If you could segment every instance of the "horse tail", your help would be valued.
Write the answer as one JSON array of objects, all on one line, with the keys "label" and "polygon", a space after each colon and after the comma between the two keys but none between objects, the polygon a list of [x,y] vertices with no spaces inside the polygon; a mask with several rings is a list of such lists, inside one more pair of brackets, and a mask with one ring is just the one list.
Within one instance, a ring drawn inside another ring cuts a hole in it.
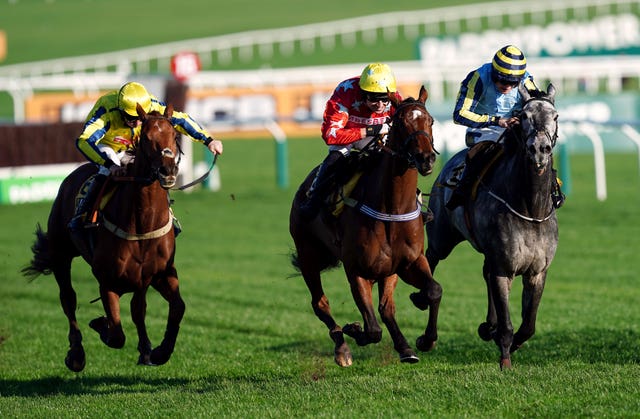
[{"label": "horse tail", "polygon": [[36,239],[31,248],[33,254],[33,258],[30,263],[21,270],[22,274],[31,281],[35,280],[41,274],[47,275],[52,273],[51,266],[51,259],[49,251],[49,241],[47,233],[43,231],[39,223],[36,225]]}]

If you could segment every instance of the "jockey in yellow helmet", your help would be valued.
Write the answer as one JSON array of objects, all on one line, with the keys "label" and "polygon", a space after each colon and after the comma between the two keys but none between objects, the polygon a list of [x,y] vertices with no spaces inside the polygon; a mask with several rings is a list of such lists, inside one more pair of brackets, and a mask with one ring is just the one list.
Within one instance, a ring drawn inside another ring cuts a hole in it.
[{"label": "jockey in yellow helmet", "polygon": [[395,111],[389,100],[389,95],[395,95],[398,100],[403,100],[397,91],[396,79],[390,67],[383,63],[371,63],[364,68],[360,76],[350,78],[340,82],[326,104],[321,129],[322,138],[329,147],[329,153],[317,170],[316,177],[307,193],[308,199],[301,209],[301,213],[304,218],[311,219],[316,215],[325,197],[332,185],[331,178],[337,163],[347,161],[344,157],[348,155],[352,148],[361,149],[377,136],[388,134],[389,127],[388,122]]},{"label": "jockey in yellow helmet", "polygon": [[[146,113],[153,111],[164,113],[166,105],[148,92],[142,84],[135,82],[128,82],[119,89],[108,93],[99,98],[89,113],[82,131],[76,141],[76,146],[85,157],[99,167],[98,173],[89,184],[84,196],[78,204],[74,216],[69,224],[69,228],[73,231],[77,231],[84,226],[86,212],[90,210],[98,192],[109,174],[122,174],[121,162],[124,152],[132,147],[139,139],[141,128],[141,123],[136,108],[139,103]],[[223,150],[222,143],[218,140],[213,139],[207,131],[187,114],[183,112],[174,111],[171,120],[175,128],[181,133],[187,135],[197,142],[203,143],[214,154],[221,154]]]}]

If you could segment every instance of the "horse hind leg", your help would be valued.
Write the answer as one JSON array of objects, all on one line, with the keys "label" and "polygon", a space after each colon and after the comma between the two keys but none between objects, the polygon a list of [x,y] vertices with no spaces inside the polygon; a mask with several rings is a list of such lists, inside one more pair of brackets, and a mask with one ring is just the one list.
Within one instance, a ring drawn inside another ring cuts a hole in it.
[{"label": "horse hind leg", "polygon": [[395,319],[395,309],[394,294],[397,283],[397,275],[392,275],[379,282],[379,286],[380,302],[378,310],[384,323],[388,329],[394,343],[394,349],[398,352],[401,363],[418,363],[419,359],[413,350],[409,345],[406,339],[402,333]]},{"label": "horse hind leg", "polygon": [[488,304],[486,321],[480,324],[477,331],[480,338],[486,341],[492,341],[495,337],[497,325],[497,316],[494,302],[489,280],[489,273],[486,260],[483,267],[483,276],[486,284]]},{"label": "horse hind leg", "polygon": [[60,291],[59,296],[62,308],[64,313],[68,319],[69,325],[69,329],[68,338],[70,346],[65,359],[65,365],[72,371],[79,372],[84,369],[86,362],[85,352],[82,343],[82,335],[77,321],[75,312],[77,307],[77,297],[71,282],[71,259],[63,260],[58,259],[57,266],[52,269]]},{"label": "horse hind leg", "polygon": [[165,277],[152,282],[152,286],[158,291],[169,304],[169,311],[166,330],[162,341],[160,345],[152,350],[150,358],[151,362],[155,365],[163,365],[169,360],[174,350],[180,326],[185,310],[185,304],[180,294],[177,273],[173,265]]},{"label": "horse hind leg", "polygon": [[138,335],[138,348],[139,354],[138,365],[154,365],[151,361],[151,356],[152,348],[150,340],[148,336],[145,322],[146,310],[147,306],[146,299],[146,290],[135,292],[130,303],[132,319],[136,327]]}]

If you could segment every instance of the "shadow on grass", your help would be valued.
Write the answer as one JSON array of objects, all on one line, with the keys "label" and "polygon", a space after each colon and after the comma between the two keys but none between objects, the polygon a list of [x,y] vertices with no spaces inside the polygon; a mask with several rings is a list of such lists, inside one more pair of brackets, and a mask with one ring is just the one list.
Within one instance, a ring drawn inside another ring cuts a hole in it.
[{"label": "shadow on grass", "polygon": [[189,384],[191,380],[172,378],[160,378],[148,379],[132,376],[123,376],[119,377],[111,376],[98,376],[94,377],[76,377],[72,378],[56,377],[49,377],[32,380],[4,379],[0,380],[1,396],[33,397],[37,396],[103,394],[114,394],[114,387],[118,388],[117,392],[126,393],[155,392],[161,390]]},{"label": "shadow on grass", "polygon": [[[601,363],[615,365],[637,364],[640,360],[640,333],[630,329],[609,329],[585,328],[580,330],[570,331],[547,332],[536,334],[517,351],[512,354],[512,361],[516,364],[544,366],[564,362]],[[499,362],[499,349],[493,341],[485,342],[476,335],[458,335],[451,337],[441,334],[435,350],[425,353],[416,350],[417,355],[423,360],[428,361],[430,357],[439,362],[455,365],[467,365],[475,363]],[[272,346],[267,349],[276,352],[297,352],[310,357],[333,357],[333,342],[328,338],[317,347],[311,342],[298,341],[276,346]],[[372,347],[383,345],[394,357],[396,354],[386,332],[381,343],[362,347],[358,347],[353,339],[347,338],[347,342],[352,350],[355,363],[359,360],[370,360],[381,356],[381,350]],[[407,337],[413,348],[416,344]]]}]

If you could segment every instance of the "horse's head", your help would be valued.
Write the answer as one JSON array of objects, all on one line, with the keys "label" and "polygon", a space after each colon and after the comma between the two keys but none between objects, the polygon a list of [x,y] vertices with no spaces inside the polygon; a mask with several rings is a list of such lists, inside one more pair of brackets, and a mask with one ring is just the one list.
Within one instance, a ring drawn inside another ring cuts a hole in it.
[{"label": "horse's head", "polygon": [[136,158],[135,160],[137,164],[142,164],[149,173],[145,173],[153,180],[157,179],[163,188],[168,189],[174,186],[177,180],[178,167],[180,158],[180,151],[177,140],[178,134],[171,122],[171,118],[173,111],[172,105],[167,106],[163,115],[156,111],[151,112],[148,114],[138,105],[137,110],[142,122],[140,139],[137,148]]},{"label": "horse's head", "polygon": [[539,175],[543,174],[551,159],[553,149],[556,143],[558,130],[558,114],[554,104],[556,90],[553,84],[549,84],[546,93],[542,92],[532,95],[521,83],[519,91],[524,100],[524,104],[520,117],[522,133],[524,143],[525,151],[529,159],[536,168]]},{"label": "horse's head", "polygon": [[410,97],[401,102],[393,95],[389,95],[392,103],[396,110],[392,120],[392,124],[389,136],[388,146],[397,154],[406,157],[410,165],[418,170],[421,175],[426,176],[432,172],[436,157],[433,141],[432,128],[434,120],[427,110],[425,105],[428,95],[426,89],[422,86],[417,100]]}]

